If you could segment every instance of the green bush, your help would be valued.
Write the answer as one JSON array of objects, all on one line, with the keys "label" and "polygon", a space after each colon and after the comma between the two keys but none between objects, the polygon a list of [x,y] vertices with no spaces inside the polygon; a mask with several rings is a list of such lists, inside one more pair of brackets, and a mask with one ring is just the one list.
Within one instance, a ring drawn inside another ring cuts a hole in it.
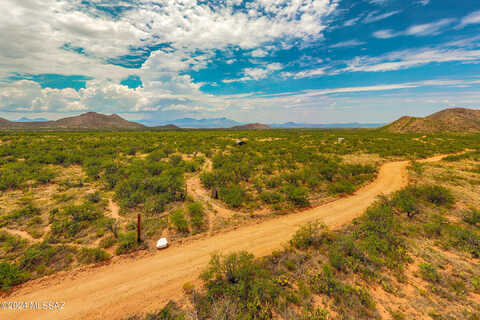
[{"label": "green bush", "polygon": [[472,209],[465,213],[463,220],[467,223],[474,226],[479,226],[480,224],[480,211],[476,209]]},{"label": "green bush", "polygon": [[192,229],[196,232],[200,231],[204,226],[205,222],[205,218],[204,209],[201,203],[195,202],[187,205],[188,213],[189,211],[190,220],[192,227]]},{"label": "green bush", "polygon": [[90,202],[95,203],[99,203],[101,200],[101,196],[99,192],[98,191],[94,191],[96,192],[88,193],[85,197],[85,199]]},{"label": "green bush", "polygon": [[419,201],[412,192],[411,188],[407,188],[399,191],[394,194],[392,198],[392,204],[395,208],[401,212],[406,213],[408,217],[412,217],[419,213],[419,204],[418,206]]},{"label": "green bush", "polygon": [[36,178],[37,182],[41,184],[45,184],[50,182],[56,177],[56,173],[52,169],[48,169],[47,168],[40,170],[37,174]]},{"label": "green bush", "polygon": [[118,248],[116,249],[116,253],[117,255],[129,253],[135,251],[139,246],[138,242],[137,241],[137,235],[135,231],[129,231],[131,232],[123,233],[119,234],[118,239]]},{"label": "green bush", "polygon": [[321,246],[324,241],[329,237],[326,226],[321,224],[317,222],[313,222],[303,226],[298,230],[290,241],[291,245],[296,248],[304,250],[310,247],[317,248]]},{"label": "green bush", "polygon": [[124,320],[183,320],[187,319],[184,313],[176,303],[171,300],[163,309],[157,312],[151,313],[141,316],[130,316]]},{"label": "green bush", "polygon": [[432,265],[428,263],[423,263],[419,265],[419,271],[422,278],[428,281],[433,282],[439,282],[440,280],[440,276],[436,270],[436,268]]},{"label": "green bush", "polygon": [[[362,264],[372,264],[378,268],[384,267],[401,272],[405,264],[410,261],[407,251],[407,243],[403,233],[402,224],[394,214],[390,203],[384,199],[367,209],[366,213],[359,220],[355,227],[354,234],[354,238],[358,243],[357,247],[364,251],[366,259]],[[359,256],[361,260],[365,259]],[[370,265],[367,269],[371,269]]]},{"label": "green bush", "polygon": [[447,188],[440,186],[425,186],[419,189],[421,195],[428,201],[436,205],[447,206],[451,206],[454,202],[454,198],[451,192]]},{"label": "green bush", "polygon": [[334,194],[353,194],[355,191],[355,186],[350,182],[346,180],[342,180],[329,185],[328,188],[329,193]]},{"label": "green bush", "polygon": [[79,205],[70,205],[61,210],[52,210],[50,213],[50,220],[52,224],[51,229],[52,234],[56,236],[60,236],[68,239],[77,237],[81,234],[86,233],[90,227],[91,228],[97,225],[100,226],[100,222],[103,221],[104,216],[94,204],[89,202]]},{"label": "green bush", "polygon": [[294,206],[299,207],[305,207],[309,205],[310,203],[308,199],[308,193],[306,189],[302,187],[300,187],[288,186],[285,190],[287,198]]},{"label": "green bush", "polygon": [[21,283],[25,277],[25,276],[18,267],[12,264],[5,262],[0,262],[0,285],[1,291],[8,292],[12,286],[16,285]]},{"label": "green bush", "polygon": [[64,245],[56,245],[54,246],[44,242],[34,244],[26,249],[22,256],[18,259],[18,265],[21,270],[28,271],[31,277],[37,277],[60,270],[63,270],[69,266],[74,262],[74,256],[76,249],[72,247]]},{"label": "green bush", "polygon": [[246,194],[244,188],[240,186],[237,185],[235,186],[224,187],[220,189],[220,197],[225,203],[231,207],[236,208],[237,208],[241,207],[244,202],[246,198]]},{"label": "green bush", "polygon": [[111,257],[108,253],[101,249],[97,248],[82,248],[80,252],[77,254],[78,260],[80,263],[84,264],[88,264],[101,262],[109,259]]},{"label": "green bush", "polygon": [[157,214],[162,212],[165,211],[165,207],[168,202],[168,198],[164,195],[162,196],[152,197],[147,199],[144,206],[145,212],[153,214]]},{"label": "green bush", "polygon": [[32,200],[28,198],[25,198],[20,201],[21,208],[13,211],[9,213],[7,218],[19,221],[25,220],[41,214],[41,210],[35,205],[34,204]]},{"label": "green bush", "polygon": [[284,198],[282,194],[278,192],[272,191],[274,192],[264,191],[259,196],[262,201],[267,204],[276,204],[284,201]]},{"label": "green bush", "polygon": [[178,208],[171,211],[169,216],[170,220],[170,222],[175,228],[178,231],[182,233],[188,233],[189,231],[188,226],[188,222],[185,216],[184,212],[182,208]]},{"label": "green bush", "polygon": [[310,282],[313,292],[320,294],[326,294],[334,299],[335,307],[343,318],[351,319],[368,318],[374,318],[375,314],[375,302],[366,289],[358,286],[353,286],[347,283],[343,283],[335,278],[334,272],[329,265],[323,265],[321,272],[315,274],[310,278]]},{"label": "green bush", "polygon": [[99,247],[104,248],[104,249],[112,247],[117,241],[114,236],[110,236],[103,238],[100,242]]},{"label": "green bush", "polygon": [[[206,295],[206,301],[227,301],[231,301],[236,305],[237,311],[237,317],[240,319],[271,319],[273,316],[273,302],[281,296],[282,292],[280,285],[274,280],[269,270],[259,262],[250,254],[246,252],[229,254],[225,256],[216,254],[212,258],[206,271],[201,276],[205,284],[207,290]],[[211,307],[206,306],[203,312],[207,314],[211,311]]]}]

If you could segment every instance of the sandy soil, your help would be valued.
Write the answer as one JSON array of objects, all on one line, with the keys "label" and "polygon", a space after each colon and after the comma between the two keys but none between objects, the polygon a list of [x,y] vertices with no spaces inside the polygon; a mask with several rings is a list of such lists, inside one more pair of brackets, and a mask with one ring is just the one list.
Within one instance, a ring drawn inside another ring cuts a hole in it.
[{"label": "sandy soil", "polygon": [[391,193],[407,185],[407,161],[385,163],[380,169],[377,179],[351,196],[298,213],[283,216],[254,225],[250,225],[202,239],[191,241],[182,245],[178,244],[152,255],[130,259],[118,259],[107,265],[70,271],[27,283],[18,288],[11,296],[2,300],[15,301],[58,301],[65,302],[65,308],[61,311],[44,311],[32,310],[10,311],[0,309],[0,319],[122,319],[132,314],[156,310],[160,308],[171,299],[179,298],[182,294],[182,285],[188,281],[194,281],[207,264],[213,252],[227,252],[247,250],[257,256],[266,255],[279,248],[288,241],[299,227],[312,220],[320,220],[333,228],[341,227],[360,215],[376,200],[378,195]]},{"label": "sandy soil", "polygon": [[109,199],[108,207],[110,212],[110,216],[113,218],[118,219],[120,219],[120,217],[119,213],[120,209],[118,205],[111,199]]}]

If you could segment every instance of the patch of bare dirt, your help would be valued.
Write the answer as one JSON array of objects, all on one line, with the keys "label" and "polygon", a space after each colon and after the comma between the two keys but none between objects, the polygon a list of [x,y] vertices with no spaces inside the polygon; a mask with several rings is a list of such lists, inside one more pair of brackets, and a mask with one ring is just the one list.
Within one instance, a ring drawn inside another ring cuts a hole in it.
[{"label": "patch of bare dirt", "polygon": [[121,218],[120,214],[119,216],[120,208],[117,203],[115,203],[111,198],[109,199],[108,200],[108,207],[110,214],[111,217],[116,219],[120,219]]}]

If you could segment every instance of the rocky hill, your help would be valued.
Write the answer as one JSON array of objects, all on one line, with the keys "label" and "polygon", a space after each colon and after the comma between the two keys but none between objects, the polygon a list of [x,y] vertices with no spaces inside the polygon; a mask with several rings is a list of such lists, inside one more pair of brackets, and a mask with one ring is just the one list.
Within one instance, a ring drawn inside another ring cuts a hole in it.
[{"label": "rocky hill", "polygon": [[248,124],[236,126],[231,127],[230,129],[239,130],[264,130],[272,128],[267,125],[258,123],[251,123],[253,124]]},{"label": "rocky hill", "polygon": [[480,110],[461,108],[453,108],[449,109],[446,109],[423,118],[419,117],[413,117],[405,116],[382,128],[388,131],[399,133],[426,133],[449,132],[480,132]]},{"label": "rocky hill", "polygon": [[89,112],[77,116],[69,117],[53,121],[23,122],[16,122],[0,119],[0,129],[21,130],[133,130],[146,128],[144,125],[126,120],[116,114],[108,115],[101,114],[94,112]]}]

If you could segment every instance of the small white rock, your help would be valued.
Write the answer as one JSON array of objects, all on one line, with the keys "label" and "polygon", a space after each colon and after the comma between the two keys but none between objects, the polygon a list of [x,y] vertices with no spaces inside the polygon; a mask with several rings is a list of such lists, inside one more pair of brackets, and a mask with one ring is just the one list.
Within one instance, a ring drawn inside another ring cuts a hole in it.
[{"label": "small white rock", "polygon": [[157,249],[161,249],[169,247],[168,246],[168,242],[166,238],[162,238],[158,240],[156,246]]}]

